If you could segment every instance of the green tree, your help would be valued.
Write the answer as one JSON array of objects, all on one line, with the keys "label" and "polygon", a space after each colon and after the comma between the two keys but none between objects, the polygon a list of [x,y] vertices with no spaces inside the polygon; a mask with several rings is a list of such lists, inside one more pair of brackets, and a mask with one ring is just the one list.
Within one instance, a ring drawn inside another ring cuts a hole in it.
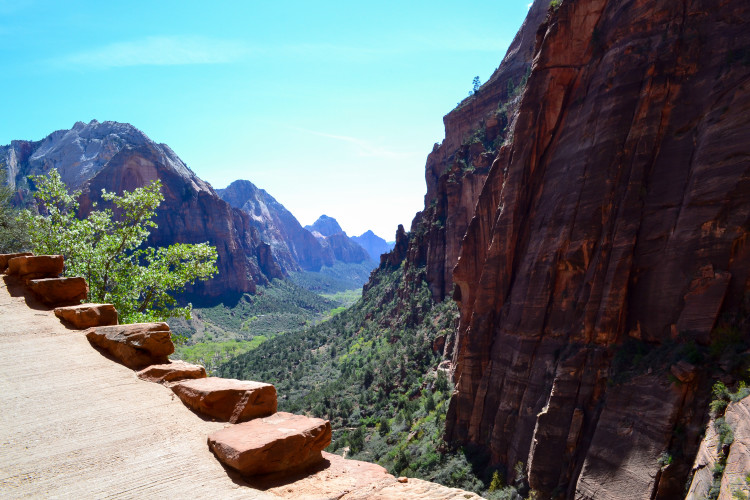
[{"label": "green tree", "polygon": [[28,230],[25,220],[21,215],[20,211],[14,208],[11,203],[14,193],[10,186],[6,185],[6,169],[0,165],[0,253],[11,253],[20,251],[29,247]]},{"label": "green tree", "polygon": [[491,483],[489,487],[489,491],[492,492],[503,489],[503,481],[498,471],[496,470],[493,474],[492,476]]},{"label": "green tree", "polygon": [[479,91],[481,86],[481,82],[479,76],[475,76],[473,79],[472,84],[472,90],[469,95],[472,95],[477,94]]},{"label": "green tree", "polygon": [[152,228],[157,227],[153,220],[156,209],[163,200],[160,181],[156,181],[130,192],[124,192],[121,196],[102,190],[102,198],[114,208],[99,208],[95,203],[89,215],[82,219],[77,218],[79,192],[69,193],[56,170],[52,169],[48,176],[31,176],[38,190],[34,193],[43,213],[38,215],[26,212],[32,248],[38,254],[64,254],[66,261],[64,275],[69,276],[83,276],[89,284],[89,301],[113,303],[118,310],[121,322],[160,321],[172,317],[190,318],[191,304],[179,308],[173,295],[183,291],[186,285],[209,278],[216,273],[217,250],[206,243],[196,244],[174,244],[167,247],[142,247]]}]

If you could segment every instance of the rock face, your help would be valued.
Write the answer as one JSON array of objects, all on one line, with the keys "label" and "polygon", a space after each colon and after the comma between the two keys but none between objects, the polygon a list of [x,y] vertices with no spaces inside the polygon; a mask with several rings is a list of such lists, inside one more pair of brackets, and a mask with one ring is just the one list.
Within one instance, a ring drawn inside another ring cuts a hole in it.
[{"label": "rock face", "polygon": [[545,18],[549,0],[535,0],[532,4],[523,25],[511,44],[501,64],[484,85],[444,117],[445,137],[441,144],[436,144],[427,158],[425,171],[427,190],[424,209],[414,220],[411,228],[412,240],[406,267],[422,268],[435,300],[441,301],[453,291],[452,271],[458,259],[462,239],[473,216],[476,203],[497,151],[507,138],[514,112],[518,105],[532,61],[537,28]]},{"label": "rock face", "polygon": [[204,366],[192,364],[180,360],[176,360],[165,364],[153,365],[147,367],[136,373],[140,379],[152,382],[159,383],[171,382],[180,380],[204,378],[207,376]]},{"label": "rock face", "polygon": [[57,131],[39,142],[13,141],[10,146],[0,147],[0,159],[6,162],[9,171],[8,182],[17,189],[17,198],[23,203],[30,203],[27,175],[47,173],[51,167],[57,168],[63,180],[72,189],[82,189],[81,213],[85,215],[91,208],[92,203],[100,201],[101,188],[119,193],[143,186],[152,180],[161,179],[165,200],[157,211],[156,222],[158,226],[149,237],[149,244],[163,246],[175,243],[209,243],[217,247],[219,275],[190,289],[193,298],[220,299],[226,296],[255,291],[256,285],[266,283],[269,278],[282,277],[283,273],[273,257],[269,245],[261,241],[260,235],[246,214],[231,207],[219,197],[209,184],[198,178],[167,145],[155,143],[136,128],[128,124],[109,122],[100,123],[95,120],[88,124],[78,123],[70,130]]},{"label": "rock face", "polygon": [[118,324],[118,312],[112,304],[93,304],[87,303],[72,306],[62,307],[57,307],[54,311],[56,316],[77,328],[82,329],[98,326],[109,326]]},{"label": "rock face", "polygon": [[302,269],[310,271],[317,271],[324,265],[329,266],[333,264],[332,257],[309,231],[301,226],[295,217],[280,203],[264,190],[245,180],[236,180],[225,189],[217,189],[217,194],[232,206],[248,214],[252,223],[258,230],[262,240],[269,244],[277,261],[287,272]]},{"label": "rock face", "polygon": [[[627,382],[617,381],[615,355],[627,341],[652,350],[708,342],[719,313],[739,310],[750,276],[748,160],[750,154],[750,66],[748,58],[750,3],[685,2],[563,1],[538,30],[533,68],[512,127],[512,141],[500,149],[485,180],[462,245],[453,275],[461,316],[453,360],[456,386],[446,423],[448,440],[485,447],[494,462],[510,468],[519,461],[526,464],[530,486],[544,498],[556,495],[566,498],[677,498],[696,450],[705,406],[705,373],[699,372],[679,385],[668,383],[673,359],[662,358]],[[656,458],[670,450],[676,459],[665,471]],[[681,441],[671,439],[678,427],[683,432]],[[452,254],[446,247],[444,263]]]},{"label": "rock face", "polygon": [[217,456],[221,462],[247,476],[304,469],[324,460],[320,452],[331,443],[331,424],[326,420],[280,412],[271,416],[228,427],[209,435],[208,440],[209,447]]},{"label": "rock face", "polygon": [[199,379],[186,381],[175,384],[172,389],[188,407],[200,414],[222,421],[233,423],[243,422],[255,418],[271,415],[277,411],[277,397],[275,387],[265,383],[213,377]]},{"label": "rock face", "polygon": [[365,249],[372,260],[378,263],[381,255],[388,252],[393,249],[395,242],[391,243],[385,242],[387,241],[378,236],[370,230],[369,230],[359,236],[354,236],[350,238]]},{"label": "rock face", "polygon": [[79,304],[87,298],[88,292],[88,286],[84,278],[80,277],[72,277],[68,278],[53,278],[33,279],[28,281],[29,289],[45,304],[52,307],[67,306]]},{"label": "rock face", "polygon": [[86,336],[91,344],[102,349],[124,365],[132,369],[139,370],[149,365],[168,363],[168,356],[174,352],[174,346],[171,340],[171,332],[169,326],[165,323],[143,323],[125,325],[94,327],[86,331]]}]

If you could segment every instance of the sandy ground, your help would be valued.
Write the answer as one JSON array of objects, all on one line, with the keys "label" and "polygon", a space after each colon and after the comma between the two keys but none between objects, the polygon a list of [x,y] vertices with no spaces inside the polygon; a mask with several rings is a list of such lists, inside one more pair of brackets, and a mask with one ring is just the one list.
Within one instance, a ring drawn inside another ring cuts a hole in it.
[{"label": "sandy ground", "polygon": [[208,434],[229,424],[204,420],[186,408],[168,388],[138,379],[133,371],[105,357],[91,346],[81,331],[64,327],[50,310],[24,294],[26,290],[0,275],[0,498],[146,498],[150,499],[193,498],[231,499],[293,498],[300,499],[479,498],[471,494],[415,479],[401,485],[379,465],[344,459],[336,455],[324,454],[325,460],[316,469],[294,477],[278,478],[268,477],[247,482],[222,466],[209,450],[206,440]]}]

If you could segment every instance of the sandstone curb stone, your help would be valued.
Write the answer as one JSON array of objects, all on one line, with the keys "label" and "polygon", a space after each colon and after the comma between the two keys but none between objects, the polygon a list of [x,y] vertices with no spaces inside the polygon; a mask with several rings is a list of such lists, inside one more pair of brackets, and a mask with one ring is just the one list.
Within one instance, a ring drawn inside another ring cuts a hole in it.
[{"label": "sandstone curb stone", "polygon": [[86,336],[91,344],[100,348],[110,354],[117,360],[129,368],[139,370],[154,364],[168,364],[168,356],[174,352],[174,346],[171,339],[171,331],[167,323],[160,323],[142,323],[96,327],[91,328],[86,331]]},{"label": "sandstone curb stone", "polygon": [[213,433],[208,438],[208,445],[222,463],[246,476],[253,476],[285,471],[297,471],[311,466],[323,460],[321,451],[331,443],[331,429],[330,422],[326,420],[281,412],[270,416],[231,426]]},{"label": "sandstone curb stone", "polygon": [[157,383],[161,383],[192,379],[205,378],[207,375],[205,369],[202,365],[192,364],[180,360],[176,360],[166,364],[152,365],[136,373],[141,380]]},{"label": "sandstone curb stone", "polygon": [[215,377],[204,378],[179,382],[170,388],[179,396],[183,403],[197,413],[222,421],[233,423],[243,422],[254,418],[270,416],[277,411],[277,396],[275,387],[270,384],[252,381],[245,381]]},{"label": "sandstone curb stone", "polygon": [[64,265],[64,260],[62,255],[43,255],[37,256],[29,255],[10,258],[7,263],[7,274],[18,276],[23,279],[54,278],[58,276],[62,273]]},{"label": "sandstone curb stone", "polygon": [[10,259],[18,257],[33,256],[33,253],[27,252],[19,252],[21,253],[0,254],[0,273],[6,271],[8,267],[8,262]]},{"label": "sandstone curb stone", "polygon": [[112,304],[99,304],[87,303],[72,306],[58,307],[54,310],[56,316],[77,328],[82,329],[99,326],[109,326],[118,324],[118,312]]},{"label": "sandstone curb stone", "polygon": [[51,278],[33,279],[28,282],[30,290],[44,303],[49,306],[62,306],[77,305],[88,296],[88,286],[84,278],[80,277],[70,277],[68,278]]}]

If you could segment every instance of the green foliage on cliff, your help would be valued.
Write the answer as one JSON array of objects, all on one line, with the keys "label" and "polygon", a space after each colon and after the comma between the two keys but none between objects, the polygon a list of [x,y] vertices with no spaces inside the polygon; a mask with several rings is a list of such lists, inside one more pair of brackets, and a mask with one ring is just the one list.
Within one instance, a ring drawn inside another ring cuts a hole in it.
[{"label": "green foliage on cliff", "polygon": [[[439,304],[434,303],[424,277],[424,268],[407,268],[403,265],[396,270],[377,270],[361,299],[348,309],[320,324],[271,338],[253,350],[237,356],[218,368],[218,375],[273,383],[277,388],[280,410],[308,414],[329,419],[333,428],[333,440],[329,450],[351,458],[377,462],[395,474],[422,478],[478,492],[487,492],[495,469],[487,469],[488,458],[468,449],[450,450],[442,440],[447,409],[452,387],[444,371],[437,369],[444,357],[433,348],[435,339],[442,337],[449,341],[455,329],[458,315],[456,303],[449,300]],[[513,487],[499,489],[492,495],[500,498],[517,498],[509,494]]]},{"label": "green foliage on cliff", "polygon": [[37,254],[61,254],[65,256],[65,276],[84,276],[90,286],[88,301],[111,303],[118,309],[121,322],[160,321],[173,316],[190,317],[191,306],[178,307],[174,295],[184,290],[185,285],[210,278],[216,273],[217,250],[206,243],[192,245],[178,244],[157,248],[143,246],[150,232],[157,225],[153,221],[156,209],[163,199],[158,181],[119,196],[102,190],[102,197],[112,208],[94,208],[85,219],[77,218],[79,192],[69,193],[58,172],[53,168],[47,176],[32,176],[36,189],[34,195],[41,206],[42,214],[26,213],[32,249]]},{"label": "green foliage on cliff", "polygon": [[12,189],[6,185],[6,169],[0,165],[0,253],[11,253],[21,251],[29,246],[28,230],[25,219],[21,215],[20,211],[14,208],[11,203],[14,193]]}]

